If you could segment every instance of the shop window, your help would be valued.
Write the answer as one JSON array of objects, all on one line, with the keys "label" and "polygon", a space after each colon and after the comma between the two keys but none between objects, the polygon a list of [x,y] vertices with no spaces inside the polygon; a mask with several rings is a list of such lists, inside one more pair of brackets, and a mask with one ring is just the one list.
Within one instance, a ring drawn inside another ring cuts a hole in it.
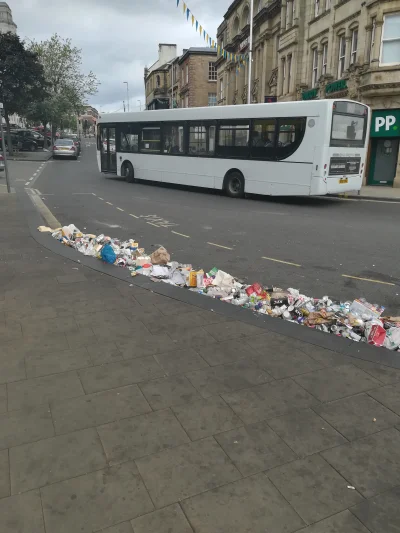
[{"label": "shop window", "polygon": [[145,153],[159,153],[160,151],[161,132],[159,126],[144,126],[142,129],[141,141],[140,146],[140,152]]},{"label": "shop window", "polygon": [[163,124],[163,147],[162,152],[165,154],[178,155],[184,153],[184,126],[182,125],[167,123]]},{"label": "shop window", "polygon": [[248,157],[249,151],[249,134],[250,130],[249,121],[236,121],[234,122],[224,123],[219,126],[219,131],[217,151],[217,155],[223,157]]},{"label": "shop window", "polygon": [[255,159],[270,160],[270,161],[275,159],[275,150],[276,128],[276,119],[260,119],[252,121],[252,126],[251,157]]},{"label": "shop window", "polygon": [[278,120],[278,134],[276,150],[276,158],[279,160],[284,160],[294,153],[300,145],[304,136],[306,123],[306,117],[301,117],[299,118],[287,118]]},{"label": "shop window", "polygon": [[215,154],[215,144],[216,128],[215,124],[199,123],[189,123],[189,155],[204,156],[210,156]]},{"label": "shop window", "polygon": [[380,64],[384,64],[388,65],[400,63],[400,12],[395,14],[387,15],[384,18],[384,22],[382,34],[382,38],[381,57]]}]

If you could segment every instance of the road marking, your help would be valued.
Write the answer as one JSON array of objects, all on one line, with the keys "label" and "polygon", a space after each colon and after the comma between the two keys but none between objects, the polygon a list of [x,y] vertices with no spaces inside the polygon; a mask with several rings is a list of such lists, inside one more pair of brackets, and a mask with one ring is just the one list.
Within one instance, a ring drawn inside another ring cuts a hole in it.
[{"label": "road marking", "polygon": [[365,281],[372,282],[380,284],[390,285],[391,286],[395,286],[395,284],[394,283],[386,282],[378,280],[371,279],[367,278],[358,277],[349,275],[342,275],[342,277],[353,279],[355,279]]},{"label": "road marking", "polygon": [[124,209],[117,207],[117,211],[118,210],[122,212],[124,212]]},{"label": "road marking", "polygon": [[145,222],[148,224],[156,227],[159,228],[159,226],[151,222]]},{"label": "road marking", "polygon": [[98,196],[94,193],[90,193],[94,196]]},{"label": "road marking", "polygon": [[28,180],[31,181],[35,178],[33,177],[32,177]]},{"label": "road marking", "polygon": [[[391,205],[399,204],[400,202],[397,200],[392,201],[373,199],[359,198],[361,199],[349,198],[341,197],[337,199],[348,201],[351,202],[363,202],[378,203],[393,204]],[[332,198],[334,197],[329,197]]]},{"label": "road marking", "polygon": [[104,199],[100,197],[98,197],[99,200],[104,201]]},{"label": "road marking", "polygon": [[139,217],[133,214],[130,214],[128,215],[134,218],[139,219]]},{"label": "road marking", "polygon": [[233,248],[225,246],[210,242],[207,242],[207,244],[221,248],[231,250],[233,250]]},{"label": "road marking", "polygon": [[190,236],[180,233],[176,232],[171,230],[172,233],[186,238],[190,238]]},{"label": "road marking", "polygon": [[30,182],[29,181],[25,183],[25,186],[29,186],[30,184]]},{"label": "road marking", "polygon": [[263,259],[275,262],[286,264],[297,267],[301,267],[301,265],[299,264],[294,263],[281,260],[273,258],[263,256],[262,259]]},{"label": "road marking", "polygon": [[112,206],[113,204],[112,203],[107,201],[106,204],[107,202],[107,204]]}]

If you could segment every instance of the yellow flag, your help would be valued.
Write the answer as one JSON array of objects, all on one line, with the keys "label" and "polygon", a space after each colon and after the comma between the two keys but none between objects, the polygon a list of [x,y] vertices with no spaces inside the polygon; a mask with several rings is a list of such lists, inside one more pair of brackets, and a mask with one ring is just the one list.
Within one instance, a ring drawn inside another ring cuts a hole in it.
[{"label": "yellow flag", "polygon": [[221,54],[220,53],[220,46],[218,46],[217,49],[217,55]]},{"label": "yellow flag", "polygon": [[185,14],[187,6],[186,7],[186,3],[183,3],[183,14]]},{"label": "yellow flag", "polygon": [[206,39],[207,43],[209,39],[209,36],[210,35],[206,34]]},{"label": "yellow flag", "polygon": [[192,27],[194,25],[195,19],[194,15],[192,15]]},{"label": "yellow flag", "polygon": [[199,30],[200,35],[202,35],[203,30],[201,24]]},{"label": "yellow flag", "polygon": [[215,46],[215,42],[216,41],[212,40],[212,45],[213,49]]}]

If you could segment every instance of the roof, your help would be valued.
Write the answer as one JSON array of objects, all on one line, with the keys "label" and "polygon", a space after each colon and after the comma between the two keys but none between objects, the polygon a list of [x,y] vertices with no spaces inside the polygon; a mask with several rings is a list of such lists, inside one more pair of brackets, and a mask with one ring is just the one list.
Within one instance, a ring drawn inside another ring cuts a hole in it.
[{"label": "roof", "polygon": [[216,56],[217,54],[217,50],[216,48],[204,47],[192,47],[185,51],[185,52],[181,57],[179,60],[179,63],[182,63],[185,59],[191,55],[211,55]]}]

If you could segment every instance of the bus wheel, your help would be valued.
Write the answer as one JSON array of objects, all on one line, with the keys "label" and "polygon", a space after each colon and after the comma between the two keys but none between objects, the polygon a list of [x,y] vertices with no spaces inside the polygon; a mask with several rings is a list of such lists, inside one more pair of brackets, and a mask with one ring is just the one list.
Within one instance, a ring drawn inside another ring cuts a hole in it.
[{"label": "bus wheel", "polygon": [[244,197],[244,179],[242,174],[238,171],[231,171],[226,177],[224,183],[224,189],[227,195],[233,198],[240,198]]},{"label": "bus wheel", "polygon": [[127,182],[129,183],[133,183],[134,181],[134,170],[132,164],[129,162],[125,162],[123,166],[123,171],[122,175],[125,177]]}]

